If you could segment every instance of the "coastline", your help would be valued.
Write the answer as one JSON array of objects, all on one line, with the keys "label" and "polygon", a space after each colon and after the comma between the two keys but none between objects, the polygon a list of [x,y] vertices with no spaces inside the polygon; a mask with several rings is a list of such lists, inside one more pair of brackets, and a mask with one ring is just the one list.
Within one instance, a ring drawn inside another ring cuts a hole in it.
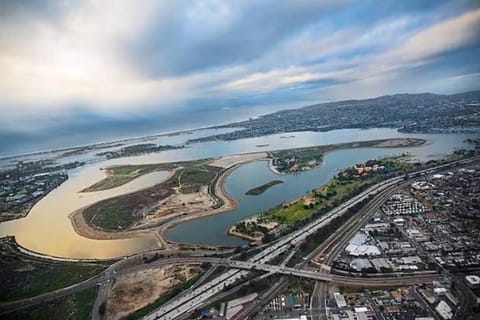
[{"label": "coastline", "polygon": [[[239,154],[219,157],[210,162],[210,165],[225,166],[225,168],[218,178],[213,187],[213,195],[209,194],[210,198],[219,197],[223,203],[220,207],[207,210],[198,211],[185,215],[180,213],[170,216],[169,219],[165,219],[150,223],[142,226],[134,227],[130,230],[120,231],[107,231],[96,228],[85,221],[82,213],[85,208],[82,208],[71,213],[69,217],[75,232],[84,237],[97,240],[103,240],[122,239],[146,236],[155,238],[160,248],[166,249],[172,246],[187,245],[185,243],[169,240],[165,235],[166,230],[170,229],[182,223],[212,215],[225,213],[233,210],[238,206],[238,201],[229,194],[225,187],[225,181],[232,172],[241,166],[251,162],[262,161],[267,161],[267,166],[271,172],[280,176],[290,174],[287,172],[279,172],[273,164],[273,160],[270,152],[248,152]],[[251,241],[259,240],[231,230],[232,226],[224,233],[246,240]],[[402,145],[391,145],[383,146],[379,145],[372,148],[394,148],[405,147]],[[160,184],[167,180],[176,172],[172,169],[169,176],[159,183]],[[333,150],[326,151],[324,154],[343,149],[341,146]],[[418,147],[423,146],[429,142],[425,140],[423,143],[411,147]],[[252,157],[242,158],[242,156],[254,156]],[[279,149],[280,151],[289,149]]]},{"label": "coastline", "polygon": [[[157,231],[160,237],[170,245],[191,245],[193,244],[178,242],[168,239],[165,235],[165,231],[187,221],[193,220],[212,215],[225,213],[233,210],[238,206],[238,201],[234,198],[226,191],[225,186],[225,181],[232,172],[239,167],[250,162],[256,161],[258,160],[252,160],[244,162],[238,163],[226,169],[219,178],[214,186],[215,194],[225,203],[217,209],[213,209],[208,211],[193,215],[185,216],[180,216],[180,218],[172,220],[160,226]],[[195,244],[198,245],[203,245],[201,244]]]},{"label": "coastline", "polygon": [[[102,201],[107,200],[111,198],[107,198],[93,203],[69,213],[68,217],[75,233],[86,238],[96,240],[109,240],[133,238],[146,236],[155,238],[160,249],[165,249],[167,244],[152,228],[148,228],[119,231],[106,231],[95,227],[91,225],[84,219],[83,212],[86,208],[90,207]],[[168,175],[161,180],[157,185],[166,182],[174,175],[175,171],[173,170],[167,170]],[[135,191],[138,192],[149,188],[145,188]]]},{"label": "coastline", "polygon": [[83,211],[87,208],[85,207],[70,213],[68,217],[75,232],[82,237],[94,240],[113,240],[142,237],[152,237],[156,239],[158,245],[158,249],[165,249],[163,242],[152,230],[144,229],[146,230],[130,230],[115,232],[105,231],[94,227],[87,223],[83,216]]},{"label": "coastline", "polygon": [[252,242],[261,241],[261,239],[259,238],[255,238],[239,232],[233,230],[233,229],[235,226],[234,225],[230,227],[227,232],[228,235],[233,236]]},{"label": "coastline", "polygon": [[[83,237],[95,240],[110,240],[131,238],[140,237],[154,237],[158,244],[159,249],[167,249],[172,245],[182,245],[182,243],[178,243],[168,240],[164,235],[164,231],[180,223],[190,220],[200,218],[211,215],[223,213],[234,210],[238,204],[238,201],[228,194],[225,188],[225,179],[238,167],[249,162],[258,160],[251,160],[249,161],[241,162],[225,169],[214,185],[215,195],[221,199],[223,203],[219,208],[203,211],[185,216],[178,214],[172,217],[173,220],[165,222],[160,221],[134,229],[122,231],[108,231],[102,230],[91,225],[84,219],[83,212],[86,208],[96,204],[96,202],[85,207],[79,209],[69,214],[69,218],[74,231],[79,235]],[[160,184],[168,180],[174,174],[174,170],[171,170],[166,178],[158,183]]]},{"label": "coastline", "polygon": [[92,150],[97,149],[98,146],[108,146],[112,144],[123,143],[139,140],[142,141],[158,137],[171,136],[184,134],[188,134],[190,132],[194,132],[204,130],[217,130],[222,128],[222,125],[205,125],[207,126],[202,126],[188,129],[169,131],[148,135],[135,136],[129,137],[122,139],[107,140],[102,141],[89,143],[85,144],[74,145],[50,149],[41,150],[14,154],[0,155],[0,160],[6,160],[37,155],[42,155],[53,154],[59,152],[63,152],[78,149],[91,147]]}]

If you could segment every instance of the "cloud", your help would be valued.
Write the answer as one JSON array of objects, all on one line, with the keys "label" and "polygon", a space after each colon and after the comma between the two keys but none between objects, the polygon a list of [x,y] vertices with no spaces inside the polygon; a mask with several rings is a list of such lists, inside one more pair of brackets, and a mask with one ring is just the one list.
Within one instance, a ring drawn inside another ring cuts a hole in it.
[{"label": "cloud", "polygon": [[[320,63],[297,66],[289,66],[282,69],[278,68],[246,75],[223,86],[227,90],[235,90],[261,92],[278,89],[315,80],[334,80],[341,83],[334,85],[341,87],[347,82],[359,82],[372,83],[371,78],[381,76],[383,80],[395,77],[395,72],[401,72],[427,64],[438,55],[477,43],[480,38],[480,8],[409,33],[405,31],[412,22],[411,18],[401,17],[397,19],[383,23],[368,31],[357,29],[346,30],[316,41],[310,37],[303,36],[289,44],[291,51],[298,51],[295,57],[299,54],[310,60],[320,59]],[[324,61],[322,57],[337,54]],[[383,86],[374,94],[382,94]],[[366,55],[362,48],[370,48]],[[378,46],[382,50],[371,49]],[[392,34],[400,34],[392,38]],[[348,43],[347,39],[355,39]],[[345,53],[353,53],[344,57]],[[357,90],[349,92],[360,92]]]},{"label": "cloud", "polygon": [[[475,56],[479,47],[480,13],[479,4],[471,1],[439,1],[367,3],[355,1],[222,1],[216,0],[194,1],[89,1],[7,1],[0,3],[0,108],[3,116],[0,125],[11,128],[29,127],[34,119],[46,119],[42,123],[47,127],[56,121],[56,116],[101,114],[106,117],[127,118],[164,111],[198,107],[233,108],[255,104],[298,104],[304,101],[351,98],[410,90],[429,90],[472,89],[476,76],[455,77],[480,73],[480,63]],[[459,51],[465,52],[461,60],[455,58]]]},{"label": "cloud", "polygon": [[438,23],[419,32],[410,38],[395,50],[389,53],[389,58],[409,63],[427,58],[443,52],[453,50],[459,47],[474,41],[478,41],[480,37],[480,9],[478,9],[459,16],[451,18],[446,21]]},{"label": "cloud", "polygon": [[136,42],[129,51],[131,57],[140,61],[139,66],[148,73],[156,76],[160,75],[165,76],[184,75],[213,69],[226,68],[247,63],[260,58],[267,52],[307,26],[327,16],[343,5],[353,1],[279,1],[271,0],[246,2],[242,1],[228,1],[209,0],[190,2],[172,14],[168,24],[154,25]]},{"label": "cloud", "polygon": [[[22,21],[11,21],[3,26],[0,36],[2,44],[0,55],[0,96],[5,104],[14,104],[18,106],[41,105],[55,106],[59,108],[66,104],[75,103],[93,104],[101,108],[110,108],[127,107],[132,104],[141,104],[152,99],[162,97],[167,103],[172,96],[173,88],[181,89],[181,83],[173,79],[150,79],[145,77],[135,69],[132,63],[123,59],[119,53],[123,45],[143,32],[148,26],[153,18],[157,17],[158,4],[154,1],[144,2],[142,6],[129,1],[97,2],[89,1],[79,6],[69,9],[62,18],[54,21],[34,17],[30,20]],[[134,11],[136,19],[131,18]]]}]

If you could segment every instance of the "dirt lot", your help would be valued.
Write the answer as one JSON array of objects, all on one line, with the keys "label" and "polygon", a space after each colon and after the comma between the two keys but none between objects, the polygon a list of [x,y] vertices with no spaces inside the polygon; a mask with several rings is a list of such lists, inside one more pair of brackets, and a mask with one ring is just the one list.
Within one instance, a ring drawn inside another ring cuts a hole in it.
[{"label": "dirt lot", "polygon": [[224,168],[229,168],[235,165],[251,161],[263,159],[267,157],[267,153],[263,152],[258,152],[260,153],[252,153],[235,155],[229,156],[225,156],[217,159],[210,163],[211,166],[214,166]]},{"label": "dirt lot", "polygon": [[153,214],[148,215],[142,223],[142,225],[147,225],[151,223],[161,221],[162,217],[170,218],[172,215],[197,213],[210,210],[214,203],[213,198],[208,194],[207,186],[203,186],[199,192],[184,194],[177,192],[164,199]]},{"label": "dirt lot", "polygon": [[[161,229],[156,235],[161,234],[174,216],[183,216],[177,222],[207,215],[220,213],[232,210],[238,203],[228,195],[224,188],[224,180],[238,164],[267,158],[267,153],[262,152],[222,157],[214,160],[207,160],[202,163],[197,163],[187,168],[179,167],[168,180],[156,186],[129,194],[121,195],[114,198],[107,199],[72,213],[70,218],[75,231],[85,237],[96,239],[106,239],[130,237],[139,232],[155,231],[160,225]],[[216,198],[208,191],[209,184],[213,187]],[[159,238],[162,246],[167,246],[167,243]],[[126,170],[133,170],[129,166]],[[220,168],[228,168],[226,171]]]},{"label": "dirt lot", "polygon": [[202,270],[197,266],[172,266],[163,268],[145,270],[121,276],[114,284],[108,295],[107,301],[107,314],[109,320],[114,320],[121,319],[131,313],[153,302],[174,286],[190,279],[196,275]]}]

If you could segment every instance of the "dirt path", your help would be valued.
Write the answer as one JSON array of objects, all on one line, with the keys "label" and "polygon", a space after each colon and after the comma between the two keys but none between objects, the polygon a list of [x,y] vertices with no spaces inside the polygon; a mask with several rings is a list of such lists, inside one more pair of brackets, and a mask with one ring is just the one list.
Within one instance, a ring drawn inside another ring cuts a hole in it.
[{"label": "dirt path", "polygon": [[[158,212],[138,226],[136,230],[116,231],[111,232],[98,229],[88,223],[84,218],[83,211],[87,208],[82,208],[71,213],[69,218],[76,233],[84,237],[97,240],[104,240],[121,239],[145,236],[154,237],[158,244],[159,248],[167,249],[174,243],[167,241],[163,235],[164,231],[182,222],[207,216],[231,211],[237,206],[238,202],[227,193],[225,189],[225,180],[236,168],[249,162],[263,160],[267,158],[267,153],[262,152],[228,156],[218,158],[213,161],[205,164],[225,168],[213,187],[213,193],[224,203],[219,207],[214,209],[200,205],[196,211],[191,211],[185,214],[183,210],[176,210],[174,214],[163,216]],[[179,192],[166,198],[161,202],[165,202],[171,197],[177,202],[184,203],[189,198]],[[198,197],[209,197],[208,201],[204,199],[206,204],[216,200],[211,195],[205,192],[204,195],[198,193]],[[169,175],[160,184],[171,178],[176,173],[172,170]]]},{"label": "dirt path", "polygon": [[[84,218],[83,211],[88,207],[92,206],[101,201],[104,201],[108,199],[103,199],[99,201],[91,204],[86,207],[81,208],[69,214],[69,218],[73,228],[76,233],[83,237],[95,240],[108,240],[132,238],[146,236],[156,239],[158,244],[159,248],[165,248],[168,243],[153,230],[146,229],[115,232],[109,232],[95,228],[88,223]],[[169,171],[168,174],[159,184],[163,183],[168,180],[174,175],[175,171]],[[142,190],[138,190],[137,192]]]},{"label": "dirt path", "polygon": [[86,238],[97,240],[107,240],[122,239],[139,237],[143,236],[147,236],[154,237],[157,241],[159,248],[164,248],[164,242],[157,235],[153,230],[136,230],[116,232],[109,232],[94,228],[88,224],[84,218],[83,213],[84,207],[78,210],[73,212],[68,216],[76,233]]}]

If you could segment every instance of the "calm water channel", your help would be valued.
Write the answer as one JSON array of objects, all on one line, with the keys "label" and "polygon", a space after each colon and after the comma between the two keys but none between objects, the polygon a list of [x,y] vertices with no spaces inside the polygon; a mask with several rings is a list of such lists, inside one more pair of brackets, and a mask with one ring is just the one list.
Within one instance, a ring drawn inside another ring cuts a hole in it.
[{"label": "calm water channel", "polygon": [[[349,129],[318,133],[308,132],[281,134],[227,142],[223,141],[193,144],[187,148],[134,157],[115,159],[94,164],[71,171],[69,180],[37,203],[26,218],[16,220],[0,224],[0,236],[15,235],[20,244],[35,251],[56,256],[76,258],[112,258],[154,248],[158,245],[153,238],[144,237],[119,240],[92,240],[81,237],[74,232],[68,216],[71,212],[100,200],[148,187],[160,182],[165,178],[166,173],[159,172],[146,175],[115,189],[91,193],[78,193],[84,188],[103,178],[100,168],[116,164],[141,164],[196,159],[249,152],[375,139],[401,137],[415,137],[427,139],[430,143],[422,147],[385,149],[367,148],[335,151],[326,155],[321,166],[302,174],[277,176],[269,170],[265,161],[261,161],[247,164],[234,171],[226,180],[226,190],[240,202],[235,210],[224,214],[206,217],[183,223],[167,231],[166,236],[173,241],[225,245],[234,245],[243,244],[242,240],[226,235],[226,231],[234,222],[300,196],[306,192],[325,183],[338,171],[353,164],[379,157],[407,152],[419,159],[426,160],[437,158],[456,149],[466,147],[463,142],[467,138],[475,136],[459,134],[449,135],[403,134],[391,129],[377,128],[367,130]],[[246,196],[245,191],[274,179],[280,179],[285,182],[268,189],[264,194],[257,196]],[[187,134],[173,137],[162,137],[161,143],[182,143],[193,136]],[[261,149],[255,145],[266,145]]]}]

